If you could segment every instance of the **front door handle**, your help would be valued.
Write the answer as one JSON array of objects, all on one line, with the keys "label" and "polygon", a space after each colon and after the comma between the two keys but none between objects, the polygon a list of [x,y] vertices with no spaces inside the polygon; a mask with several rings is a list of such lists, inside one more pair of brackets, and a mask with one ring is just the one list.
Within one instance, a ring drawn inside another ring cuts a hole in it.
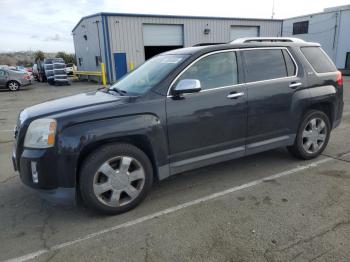
[{"label": "front door handle", "polygon": [[302,84],[301,82],[291,82],[289,86],[291,88],[296,88],[303,85]]},{"label": "front door handle", "polygon": [[227,98],[232,99],[236,99],[242,96],[244,96],[244,92],[233,92],[235,93],[230,93],[227,97]]}]

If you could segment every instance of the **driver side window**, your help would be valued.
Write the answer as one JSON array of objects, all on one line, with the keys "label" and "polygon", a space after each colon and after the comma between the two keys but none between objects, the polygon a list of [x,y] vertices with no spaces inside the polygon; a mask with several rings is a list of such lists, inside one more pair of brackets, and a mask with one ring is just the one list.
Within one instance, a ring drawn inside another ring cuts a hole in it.
[{"label": "driver side window", "polygon": [[177,80],[175,86],[180,80],[187,79],[196,79],[200,81],[202,90],[210,89],[219,87],[230,86],[237,84],[238,82],[237,64],[236,53],[232,51],[227,52],[223,52],[210,55],[203,58],[194,64],[183,73]]}]

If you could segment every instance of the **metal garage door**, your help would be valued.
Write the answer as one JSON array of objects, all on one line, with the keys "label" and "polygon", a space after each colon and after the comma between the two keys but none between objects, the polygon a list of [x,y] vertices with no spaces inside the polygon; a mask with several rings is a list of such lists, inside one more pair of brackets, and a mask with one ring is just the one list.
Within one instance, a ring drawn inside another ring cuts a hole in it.
[{"label": "metal garage door", "polygon": [[144,45],[147,46],[183,46],[183,26],[181,25],[170,25],[150,24],[147,24],[143,25],[143,33]]},{"label": "metal garage door", "polygon": [[232,26],[230,30],[230,39],[231,41],[237,39],[237,38],[248,37],[258,37],[259,35],[259,27],[257,26]]}]

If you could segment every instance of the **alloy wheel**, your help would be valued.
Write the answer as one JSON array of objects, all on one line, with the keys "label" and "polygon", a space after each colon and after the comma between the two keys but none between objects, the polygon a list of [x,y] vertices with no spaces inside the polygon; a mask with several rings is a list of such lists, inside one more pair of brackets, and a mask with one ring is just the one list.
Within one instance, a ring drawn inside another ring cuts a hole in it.
[{"label": "alloy wheel", "polygon": [[324,120],[320,118],[312,118],[307,124],[304,129],[302,135],[302,145],[304,149],[307,153],[312,154],[316,153],[321,149],[325,142],[327,135],[327,129],[326,124]]},{"label": "alloy wheel", "polygon": [[145,172],[140,162],[133,158],[128,156],[117,156],[103,163],[99,168],[95,174],[93,182],[93,189],[96,197],[101,203],[113,207],[119,207],[127,204],[133,201],[140,195],[145,183]]},{"label": "alloy wheel", "polygon": [[8,86],[8,88],[12,91],[17,91],[19,87],[18,83],[14,82],[10,82]]}]

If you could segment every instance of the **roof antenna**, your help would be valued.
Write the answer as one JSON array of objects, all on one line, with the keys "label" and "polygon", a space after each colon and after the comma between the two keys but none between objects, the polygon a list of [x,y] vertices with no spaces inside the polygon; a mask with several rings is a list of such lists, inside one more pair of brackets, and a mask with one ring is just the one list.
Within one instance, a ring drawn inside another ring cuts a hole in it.
[{"label": "roof antenna", "polygon": [[275,0],[272,0],[272,12],[271,19],[274,19],[275,11]]}]

